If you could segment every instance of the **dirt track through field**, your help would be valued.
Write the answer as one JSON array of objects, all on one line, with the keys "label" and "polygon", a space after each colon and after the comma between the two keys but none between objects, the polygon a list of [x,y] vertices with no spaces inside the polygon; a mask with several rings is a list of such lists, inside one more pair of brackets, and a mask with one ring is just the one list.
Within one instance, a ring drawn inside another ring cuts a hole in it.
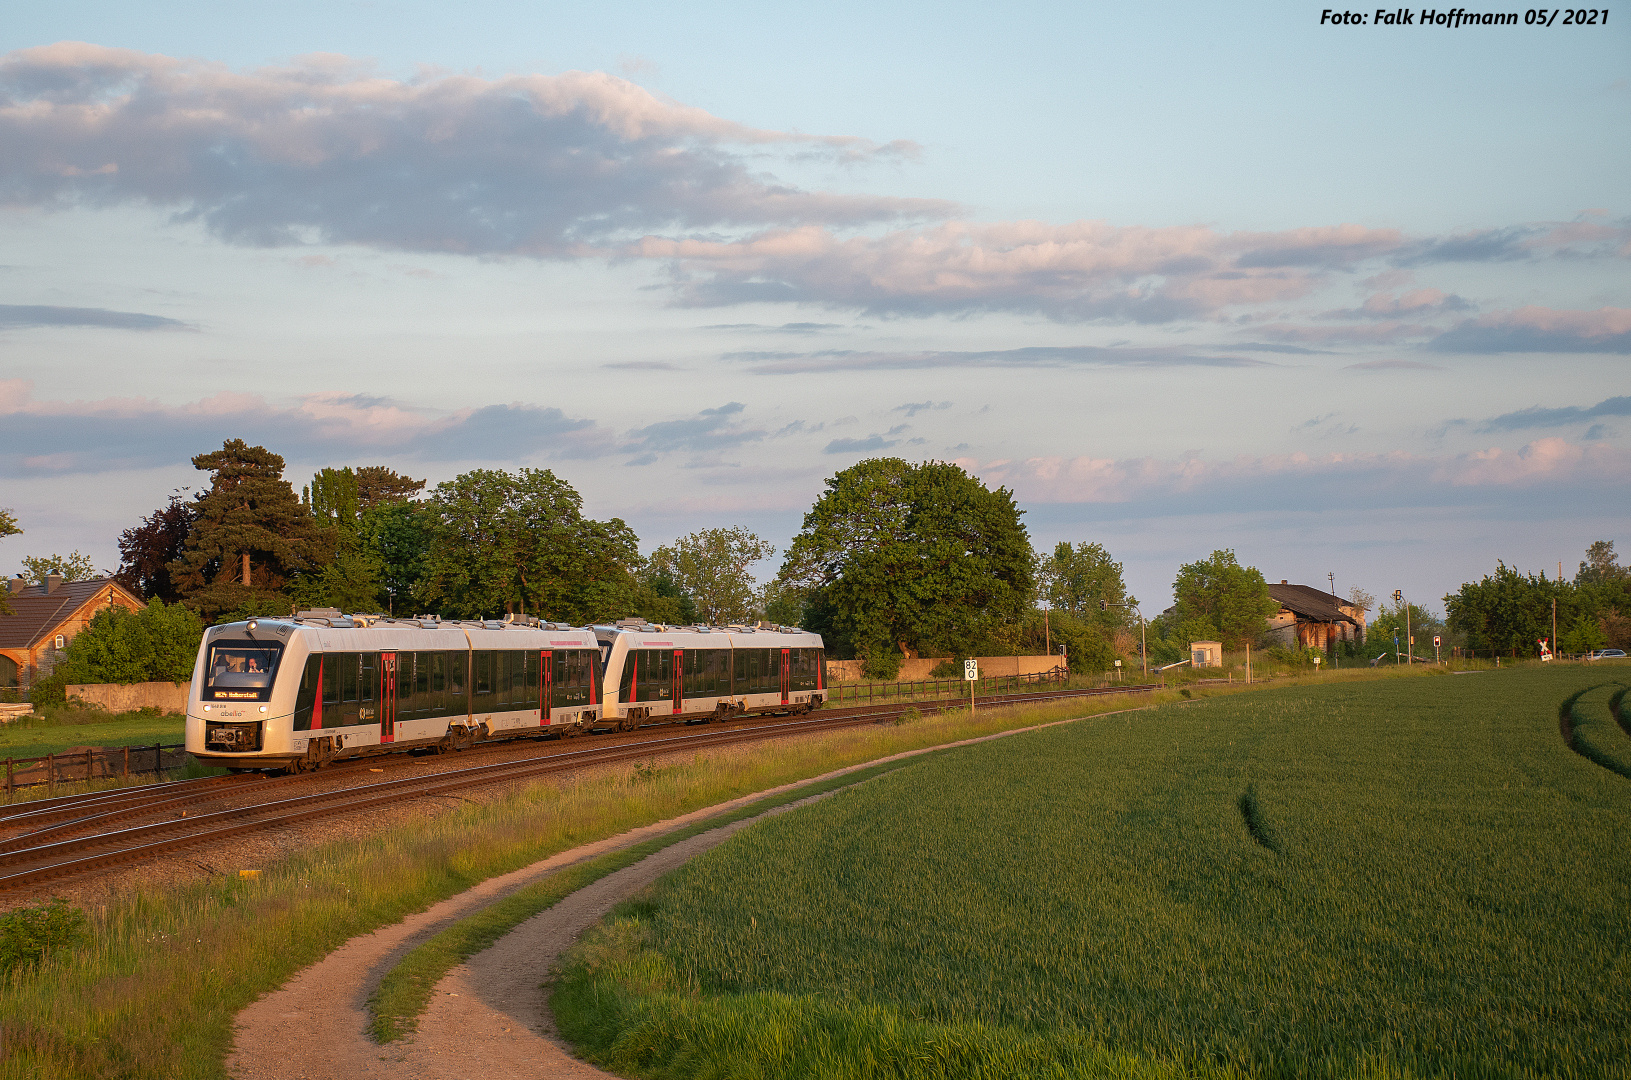
[{"label": "dirt track through field", "polygon": [[366,1000],[386,973],[410,950],[444,928],[523,886],[566,867],[669,832],[772,795],[883,763],[1075,721],[1065,720],[902,753],[747,796],[573,849],[477,886],[398,923],[354,939],[240,1013],[227,1072],[237,1080],[505,1080],[612,1076],[574,1058],[556,1038],[541,986],[562,952],[618,903],[757,820],[826,797],[819,794],[678,842],[565,897],[441,979],[415,1034],[384,1047],[369,1039]]}]

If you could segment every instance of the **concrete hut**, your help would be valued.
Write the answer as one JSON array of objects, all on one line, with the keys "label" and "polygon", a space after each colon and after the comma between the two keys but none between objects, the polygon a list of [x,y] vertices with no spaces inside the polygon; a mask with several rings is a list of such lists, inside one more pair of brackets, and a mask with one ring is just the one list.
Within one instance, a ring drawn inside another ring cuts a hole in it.
[{"label": "concrete hut", "polygon": [[1268,621],[1268,632],[1288,648],[1313,648],[1333,655],[1339,641],[1362,643],[1365,635],[1365,611],[1345,599],[1328,592],[1304,585],[1294,585],[1283,579],[1278,585],[1268,584],[1269,595],[1281,607]]},{"label": "concrete hut", "polygon": [[69,641],[87,625],[98,611],[116,605],[133,611],[142,609],[146,604],[111,579],[101,577],[67,583],[59,575],[50,575],[43,584],[33,586],[19,576],[7,582],[7,597],[12,614],[0,614],[0,689],[27,689],[36,680],[50,674]]}]

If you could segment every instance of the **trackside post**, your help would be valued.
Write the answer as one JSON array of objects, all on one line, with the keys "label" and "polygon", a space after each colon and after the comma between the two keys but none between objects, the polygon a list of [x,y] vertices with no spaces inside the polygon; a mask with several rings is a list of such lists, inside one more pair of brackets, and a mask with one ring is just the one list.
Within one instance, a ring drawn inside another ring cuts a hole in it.
[{"label": "trackside post", "polygon": [[978,677],[978,661],[974,659],[966,659],[964,663],[964,677],[970,686],[971,720],[975,712],[975,684]]}]

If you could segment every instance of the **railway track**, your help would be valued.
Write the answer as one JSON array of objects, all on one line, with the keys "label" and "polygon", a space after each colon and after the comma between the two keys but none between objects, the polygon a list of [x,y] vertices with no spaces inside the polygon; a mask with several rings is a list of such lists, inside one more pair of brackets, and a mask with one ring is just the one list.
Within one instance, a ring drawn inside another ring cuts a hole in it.
[{"label": "railway track", "polygon": [[[527,780],[565,771],[683,751],[767,740],[801,733],[887,722],[910,710],[962,705],[961,698],[825,710],[816,715],[765,723],[756,718],[679,735],[659,730],[668,724],[647,726],[648,737],[345,787],[310,792],[316,781],[337,778],[343,770],[283,777],[257,776],[211,777],[20,804],[0,814],[0,843],[0,892],[134,863],[186,848],[419,798],[451,794],[461,789]],[[1153,690],[1152,685],[992,696],[981,701],[993,705],[1129,694]],[[253,798],[255,802],[213,810],[209,804]]]}]

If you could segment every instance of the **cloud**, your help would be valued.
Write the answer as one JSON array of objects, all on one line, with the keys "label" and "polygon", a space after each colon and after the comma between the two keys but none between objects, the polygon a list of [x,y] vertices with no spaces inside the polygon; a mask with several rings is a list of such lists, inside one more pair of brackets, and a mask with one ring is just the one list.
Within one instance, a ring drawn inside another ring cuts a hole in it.
[{"label": "cloud", "polygon": [[750,323],[714,324],[702,327],[703,329],[718,330],[735,330],[795,334],[809,334],[844,328],[843,324],[816,322],[795,322],[774,326]]},{"label": "cloud", "polygon": [[947,216],[954,208],[947,202],[802,191],[749,168],[750,154],[813,155],[849,162],[899,158],[916,152],[910,143],[877,144],[850,137],[814,137],[750,128],[662,98],[611,74],[582,72],[490,78],[435,74],[398,82],[345,57],[322,54],[242,74],[216,64],[72,42],[10,52],[0,62],[0,201],[49,207],[137,203],[169,208],[231,242],[260,246],[320,241],[423,252],[554,255],[655,230],[817,225],[850,226]]},{"label": "cloud", "polygon": [[1389,293],[1376,293],[1366,299],[1360,308],[1330,311],[1320,314],[1321,319],[1395,319],[1403,317],[1428,318],[1445,313],[1469,310],[1474,306],[1461,297],[1431,288],[1420,288],[1396,295]]},{"label": "cloud", "polygon": [[832,440],[823,450],[824,454],[852,453],[868,453],[890,448],[899,444],[899,440],[886,439],[883,435],[875,433],[865,438],[848,438]]},{"label": "cloud", "polygon": [[1082,221],[1060,226],[1031,220],[985,224],[951,222],[933,227],[846,238],[819,226],[769,230],[745,239],[677,239],[649,236],[628,248],[632,255],[673,261],[679,302],[699,306],[755,302],[818,302],[881,314],[925,315],[943,312],[1008,311],[1035,313],[1062,320],[1115,319],[1150,323],[1209,316],[1228,306],[1295,299],[1311,291],[1327,272],[1380,256],[1405,244],[1398,230],[1342,226],[1294,229],[1278,233],[1221,232],[1202,225],[1154,228]]},{"label": "cloud", "polygon": [[1283,338],[1290,341],[1313,342],[1324,344],[1390,344],[1413,339],[1424,339],[1440,332],[1440,328],[1433,325],[1398,321],[1390,321],[1366,325],[1332,325],[1281,323],[1253,328],[1255,333]]},{"label": "cloud", "polygon": [[895,352],[832,350],[807,353],[739,352],[725,354],[724,358],[753,362],[749,370],[758,374],[791,374],[875,370],[907,370],[955,368],[1051,368],[1088,365],[1141,367],[1150,368],[1196,366],[1219,367],[1255,367],[1274,366],[1259,360],[1235,356],[1207,356],[1173,348],[1153,348],[1076,346],[1072,347],[1027,347],[1007,350]]},{"label": "cloud", "polygon": [[1328,355],[1331,351],[1284,344],[1248,342],[1236,344],[1216,344],[1207,346],[1207,348],[1222,351],[1256,351],[1295,355]]},{"label": "cloud", "polygon": [[622,361],[603,363],[601,367],[614,370],[639,371],[680,371],[685,369],[671,363],[662,361]]},{"label": "cloud", "polygon": [[908,403],[892,408],[891,412],[905,412],[908,418],[914,417],[918,412],[934,410],[938,411],[952,408],[952,402],[948,401],[937,402],[929,401],[917,403]]},{"label": "cloud", "polygon": [[286,406],[275,405],[254,394],[223,393],[177,406],[141,398],[84,401],[35,401],[27,380],[0,380],[0,476],[102,472],[176,464],[234,437],[284,452],[351,457],[382,454],[424,461],[490,460],[516,462],[538,455],[562,458],[600,457],[616,451],[616,440],[591,420],[567,416],[561,410],[517,403],[447,411],[410,408],[384,398],[333,394],[307,395]]},{"label": "cloud", "polygon": [[741,402],[732,402],[720,407],[703,410],[691,418],[660,422],[630,431],[618,450],[636,455],[627,464],[632,465],[647,465],[669,453],[683,451],[699,454],[715,454],[766,438],[768,433],[764,429],[743,427],[735,418],[746,409]]},{"label": "cloud", "polygon": [[1601,417],[1631,417],[1631,395],[1607,398],[1593,406],[1583,408],[1575,406],[1552,408],[1533,407],[1497,416],[1485,422],[1480,430],[1487,431],[1518,430],[1532,428],[1556,427],[1583,422]]},{"label": "cloud", "polygon": [[1517,310],[1497,312],[1467,320],[1434,338],[1427,346],[1434,351],[1461,353],[1554,352],[1631,354],[1631,308],[1604,307],[1593,311],[1561,310],[1528,306]]},{"label": "cloud", "polygon": [[1440,366],[1418,361],[1392,359],[1363,362],[1345,365],[1343,370],[1424,370],[1439,371],[1444,369]]},{"label": "cloud", "polygon": [[1041,503],[1098,503],[1160,502],[1184,513],[1226,508],[1233,502],[1240,508],[1313,500],[1319,506],[1334,500],[1347,505],[1435,505],[1463,497],[1455,493],[1496,490],[1518,492],[1571,486],[1612,487],[1631,481],[1631,452],[1601,444],[1582,445],[1547,437],[1513,450],[1498,447],[1439,457],[1398,452],[1272,455],[1208,461],[1196,453],[1175,459],[1142,458],[1040,457],[1019,461],[965,462],[988,484],[1009,486],[1022,501]]},{"label": "cloud", "polygon": [[81,327],[91,327],[136,330],[192,330],[189,324],[168,317],[98,308],[64,307],[40,305],[0,305],[0,328]]}]

